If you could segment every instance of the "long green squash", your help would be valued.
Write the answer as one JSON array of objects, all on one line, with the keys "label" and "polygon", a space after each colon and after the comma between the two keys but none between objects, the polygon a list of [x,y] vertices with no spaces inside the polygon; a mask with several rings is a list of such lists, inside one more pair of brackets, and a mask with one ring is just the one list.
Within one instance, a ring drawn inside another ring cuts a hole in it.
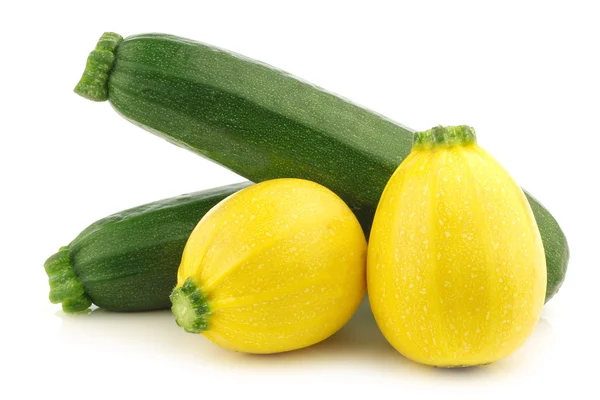
[{"label": "long green squash", "polygon": [[[165,34],[148,34],[132,36],[125,39],[115,33],[105,33],[89,57],[85,71],[75,91],[82,96],[95,101],[109,101],[120,114],[133,123],[173,143],[210,159],[255,182],[284,177],[295,177],[315,181],[334,191],[349,205],[368,234],[379,199],[388,179],[411,150],[413,131],[279,70],[253,60],[201,43]],[[549,277],[547,299],[556,293],[565,277],[569,254],[566,238],[552,215],[532,197],[528,196],[544,242]]]},{"label": "long green squash", "polygon": [[246,182],[162,200],[119,212],[95,222],[82,231],[69,245],[62,248],[44,263],[50,284],[50,302],[62,303],[63,311],[72,313],[84,311],[93,303],[99,307],[113,311],[140,311],[156,309],[165,309],[171,306],[169,296],[176,283],[178,269],[187,239],[198,222],[212,207],[225,198],[251,184]]}]

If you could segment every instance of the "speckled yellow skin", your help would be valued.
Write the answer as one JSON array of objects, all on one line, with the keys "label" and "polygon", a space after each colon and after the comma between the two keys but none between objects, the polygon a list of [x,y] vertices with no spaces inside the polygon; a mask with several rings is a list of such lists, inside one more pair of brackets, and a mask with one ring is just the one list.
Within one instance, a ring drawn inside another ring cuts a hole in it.
[{"label": "speckled yellow skin", "polygon": [[523,193],[500,164],[474,142],[464,145],[416,146],[390,179],[379,203],[371,233],[368,252],[368,287],[370,303],[379,327],[389,342],[407,358],[425,364],[444,367],[467,366],[490,363],[508,355],[517,349],[532,332],[539,318],[544,301],[546,285],[546,271],[544,253],[539,233],[529,205]]},{"label": "speckled yellow skin", "polygon": [[218,345],[231,350],[252,353],[276,353],[302,348],[324,340],[345,325],[360,304],[366,289],[366,241],[360,225],[351,211],[341,199],[328,189],[313,182],[297,179],[277,179],[254,185],[235,194],[220,203],[203,218],[192,233],[186,246],[178,273],[178,288],[191,276],[207,297],[209,310],[208,329],[201,333]]}]

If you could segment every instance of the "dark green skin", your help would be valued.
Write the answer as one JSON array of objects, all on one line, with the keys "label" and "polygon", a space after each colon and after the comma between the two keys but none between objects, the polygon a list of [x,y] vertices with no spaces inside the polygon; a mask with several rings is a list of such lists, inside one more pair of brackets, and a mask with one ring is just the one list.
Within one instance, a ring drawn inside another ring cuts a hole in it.
[{"label": "dark green skin", "polygon": [[556,219],[545,209],[543,205],[530,194],[524,190],[526,196],[534,214],[543,242],[547,267],[547,275],[546,302],[557,293],[564,281],[567,269],[570,254],[567,240]]},{"label": "dark green skin", "polygon": [[[414,131],[272,67],[201,43],[164,34],[146,34],[126,38],[116,47],[114,61],[105,81],[103,69],[88,66],[86,73],[94,77],[75,89],[80,95],[96,101],[108,100],[119,113],[133,123],[175,144],[216,162],[254,182],[285,177],[308,179],[324,185],[340,196],[351,208],[368,235],[380,196],[388,180],[401,162],[411,151]],[[530,198],[545,247],[549,247],[547,263],[550,276],[561,276],[558,280],[549,283],[547,300],[555,293],[563,279],[568,259],[568,248],[564,235],[547,210]],[[87,89],[96,84],[96,90]],[[110,54],[101,58],[111,59]]]},{"label": "dark green skin", "polygon": [[[180,196],[155,202],[123,211],[97,221],[84,230],[67,246],[61,251],[70,250],[70,266],[92,302],[99,307],[112,311],[141,311],[157,309],[166,309],[171,307],[169,297],[176,284],[177,272],[184,247],[191,232],[203,216],[215,205],[232,194],[250,185],[246,182]],[[51,279],[51,300],[56,303],[64,300],[52,297],[52,274],[48,272]],[[79,309],[68,309],[63,302],[63,309],[68,312],[83,311]]]},{"label": "dark green skin", "polygon": [[284,177],[308,179],[324,185],[339,195],[353,210],[365,231],[369,231],[379,198],[389,178],[412,147],[413,132],[372,112],[267,66],[209,46],[166,35],[141,35],[125,39],[117,48],[116,59],[108,80],[108,97],[112,106],[127,119],[167,140],[212,160],[255,182]]}]

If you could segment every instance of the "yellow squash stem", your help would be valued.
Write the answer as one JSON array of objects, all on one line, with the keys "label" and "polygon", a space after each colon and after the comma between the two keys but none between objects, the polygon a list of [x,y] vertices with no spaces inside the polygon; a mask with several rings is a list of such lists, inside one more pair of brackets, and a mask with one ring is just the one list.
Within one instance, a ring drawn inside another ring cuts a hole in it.
[{"label": "yellow squash stem", "polygon": [[188,332],[201,333],[219,346],[232,350],[251,353],[274,353],[298,349],[322,341],[344,326],[353,314],[364,296],[366,285],[366,241],[359,222],[343,201],[331,191],[313,182],[297,179],[277,179],[256,184],[233,195],[215,206],[200,222],[192,233],[186,245],[178,273],[178,283],[171,297],[177,323]]},{"label": "yellow squash stem", "polygon": [[388,183],[378,205],[368,249],[368,287],[370,302],[379,327],[390,343],[406,357],[421,363],[443,367],[467,366],[490,363],[508,355],[517,349],[532,332],[540,316],[546,289],[546,271],[544,253],[539,232],[530,207],[522,191],[501,165],[477,145],[474,130],[465,126],[439,127],[415,135],[413,150],[396,171]]}]

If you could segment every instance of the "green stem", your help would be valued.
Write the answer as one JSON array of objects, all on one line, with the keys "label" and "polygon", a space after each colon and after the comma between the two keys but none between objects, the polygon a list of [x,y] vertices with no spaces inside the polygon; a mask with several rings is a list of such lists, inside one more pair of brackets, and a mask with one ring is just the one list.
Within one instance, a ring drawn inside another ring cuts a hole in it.
[{"label": "green stem", "polygon": [[106,101],[108,98],[108,78],[114,62],[116,49],[123,40],[121,36],[115,33],[107,32],[102,35],[97,44],[95,49],[89,54],[84,72],[74,91],[81,96],[93,101]]},{"label": "green stem", "polygon": [[58,252],[48,258],[45,263],[44,267],[49,278],[50,290],[49,300],[53,303],[62,303],[63,312],[71,313],[75,313],[87,310],[92,303],[90,297],[86,294],[83,286],[76,276],[71,264],[70,251],[68,247],[62,247]]},{"label": "green stem", "polygon": [[191,278],[188,278],[181,287],[175,288],[170,297],[172,304],[172,311],[175,315],[177,324],[186,331],[192,333],[199,333],[208,329],[208,325],[210,312],[206,297],[203,292]]},{"label": "green stem", "polygon": [[439,147],[462,146],[476,143],[476,136],[473,128],[465,125],[458,126],[446,126],[448,127],[438,126],[425,131],[415,133],[413,139],[413,148],[434,148]]}]

